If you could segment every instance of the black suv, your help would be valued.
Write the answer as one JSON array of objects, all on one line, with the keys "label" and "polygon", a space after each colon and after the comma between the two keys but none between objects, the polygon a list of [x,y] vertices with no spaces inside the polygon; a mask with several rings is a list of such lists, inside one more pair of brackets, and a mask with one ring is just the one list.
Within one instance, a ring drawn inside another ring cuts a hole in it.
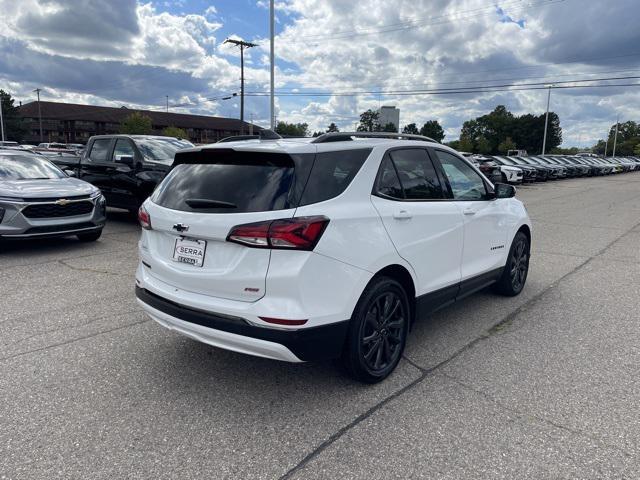
[{"label": "black suv", "polygon": [[170,169],[174,159],[174,155],[178,150],[194,147],[190,142],[171,137],[143,135],[99,135],[90,138],[85,151],[76,170],[76,176],[100,188],[107,201],[107,205],[135,212],[146,198],[148,197]]}]

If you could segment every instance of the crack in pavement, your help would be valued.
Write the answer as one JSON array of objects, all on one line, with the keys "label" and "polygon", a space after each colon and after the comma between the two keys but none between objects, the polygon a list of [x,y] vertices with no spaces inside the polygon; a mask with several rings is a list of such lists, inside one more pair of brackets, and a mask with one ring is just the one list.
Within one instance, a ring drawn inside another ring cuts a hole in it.
[{"label": "crack in pavement", "polygon": [[130,278],[131,276],[130,274],[111,272],[107,270],[101,270],[85,267],[79,267],[73,266],[67,263],[67,260],[74,260],[72,259],[66,259],[64,260],[58,260],[57,263],[61,264],[75,271],[81,271],[93,273],[104,274],[114,276],[120,276]]},{"label": "crack in pavement", "polygon": [[13,346],[17,346],[31,339],[42,335],[60,332],[70,329],[75,329],[88,326],[103,319],[120,317],[134,313],[143,312],[141,308],[136,309],[114,314],[110,314],[94,317],[89,321],[54,329],[44,330],[28,336],[21,338],[17,341],[13,342],[0,344],[1,347]]},{"label": "crack in pavement", "polygon": [[535,414],[525,411],[521,411],[511,407],[495,399],[488,393],[465,383],[459,379],[455,377],[442,372],[438,372],[439,375],[453,381],[461,387],[467,390],[480,395],[500,408],[515,415],[520,418],[531,418],[541,423],[570,433],[573,435],[596,441],[602,445],[618,452],[629,458],[634,458],[633,454],[616,445],[611,445],[599,437],[578,429],[572,428],[550,419],[545,418]]},{"label": "crack in pavement", "polygon": [[593,255],[562,276],[530,299],[508,314],[482,334],[461,347],[448,357],[432,367],[423,368],[403,354],[403,359],[422,373],[419,377],[374,405],[346,425],[342,427],[326,439],[305,456],[295,465],[281,476],[280,480],[290,479],[295,474],[301,471],[313,460],[348,432],[380,410],[389,403],[420,384],[433,373],[454,360],[464,353],[493,336],[500,331],[500,327],[511,322],[522,312],[532,306],[562,281],[581,270],[597,257],[602,255],[613,245],[622,238],[640,226],[640,221]]},{"label": "crack in pavement", "polygon": [[67,345],[73,343],[87,339],[97,337],[97,336],[132,327],[152,321],[149,317],[147,319],[106,330],[101,331],[73,339],[49,345],[39,348],[3,357],[0,357],[0,361],[11,360],[22,356],[47,350],[49,349]]}]

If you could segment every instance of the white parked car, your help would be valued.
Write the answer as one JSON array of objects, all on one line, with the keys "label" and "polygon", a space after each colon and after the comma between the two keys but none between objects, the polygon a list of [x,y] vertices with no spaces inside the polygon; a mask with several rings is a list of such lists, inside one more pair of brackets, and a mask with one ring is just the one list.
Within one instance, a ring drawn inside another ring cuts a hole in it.
[{"label": "white parked car", "polygon": [[502,184],[492,185],[476,168],[450,148],[415,136],[392,134],[353,134],[335,133],[312,139],[249,140],[204,146],[176,153],[173,169],[140,209],[139,218],[143,229],[139,245],[140,261],[136,275],[136,294],[144,310],[161,325],[208,344],[243,353],[292,362],[341,357],[350,373],[360,381],[377,382],[391,373],[400,360],[412,321],[491,284],[504,295],[519,295],[527,278],[532,227],[523,204],[514,197],[515,187]]}]

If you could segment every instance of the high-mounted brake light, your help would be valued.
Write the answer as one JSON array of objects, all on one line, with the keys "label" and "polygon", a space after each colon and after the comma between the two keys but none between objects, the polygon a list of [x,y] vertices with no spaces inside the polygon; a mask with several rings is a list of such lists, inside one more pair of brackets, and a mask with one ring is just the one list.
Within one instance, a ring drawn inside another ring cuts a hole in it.
[{"label": "high-mounted brake light", "polygon": [[150,216],[146,209],[142,206],[141,206],[138,211],[138,219],[140,224],[143,229],[150,230],[152,229]]},{"label": "high-mounted brake light", "polygon": [[322,216],[312,216],[308,217],[299,217],[254,223],[236,226],[229,233],[227,241],[233,242],[255,248],[289,249],[310,251],[316,246],[329,222],[329,218]]}]

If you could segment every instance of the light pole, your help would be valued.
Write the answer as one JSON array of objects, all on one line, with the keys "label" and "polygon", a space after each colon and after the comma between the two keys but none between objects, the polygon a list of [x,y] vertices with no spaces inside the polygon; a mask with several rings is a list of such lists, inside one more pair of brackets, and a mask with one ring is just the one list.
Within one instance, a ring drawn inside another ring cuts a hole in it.
[{"label": "light pole", "polygon": [[615,133],[614,138],[613,152],[612,155],[615,160],[616,153],[617,141],[617,140],[619,125],[619,116],[618,114],[616,121]]},{"label": "light pole", "polygon": [[542,155],[545,155],[546,149],[547,132],[548,126],[549,113],[550,101],[551,89],[553,85],[548,85],[548,91],[547,106],[546,110],[545,123],[543,140]]},{"label": "light pole", "polygon": [[223,43],[230,43],[236,45],[240,47],[241,59],[241,94],[240,120],[241,124],[240,129],[240,135],[244,134],[244,49],[254,47],[258,45],[256,44],[239,40],[228,39]]},{"label": "light pole", "polygon": [[272,131],[275,131],[275,109],[274,96],[275,74],[274,54],[275,20],[275,8],[274,6],[275,0],[270,0],[270,127]]},{"label": "light pole", "polygon": [[33,91],[37,93],[38,112],[39,120],[39,125],[40,141],[42,144],[43,140],[42,117],[41,113],[40,94],[40,90],[42,89],[38,88]]},{"label": "light pole", "polygon": [[3,120],[2,103],[3,98],[1,94],[0,96],[0,126],[2,142],[6,141],[5,140],[4,124]]}]

